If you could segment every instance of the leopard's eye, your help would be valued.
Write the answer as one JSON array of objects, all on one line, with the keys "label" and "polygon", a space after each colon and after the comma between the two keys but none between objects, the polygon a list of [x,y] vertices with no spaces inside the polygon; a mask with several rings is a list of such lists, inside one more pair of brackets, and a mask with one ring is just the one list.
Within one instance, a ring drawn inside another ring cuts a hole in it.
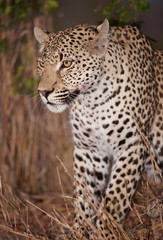
[{"label": "leopard's eye", "polygon": [[45,65],[44,62],[40,61],[42,62],[39,62],[39,66],[43,68],[44,68]]},{"label": "leopard's eye", "polygon": [[67,68],[71,66],[72,65],[72,61],[70,60],[64,60],[62,64],[62,67]]}]

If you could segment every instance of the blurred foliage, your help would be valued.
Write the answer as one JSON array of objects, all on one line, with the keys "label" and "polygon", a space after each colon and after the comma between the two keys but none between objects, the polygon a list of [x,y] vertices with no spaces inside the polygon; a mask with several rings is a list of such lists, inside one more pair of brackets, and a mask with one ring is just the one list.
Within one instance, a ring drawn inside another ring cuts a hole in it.
[{"label": "blurred foliage", "polygon": [[40,0],[1,0],[0,5],[0,20],[1,18],[0,25],[0,29],[4,29],[11,28],[15,27],[16,24],[20,24],[21,22],[30,20],[31,22],[31,18],[34,14],[36,17],[36,14],[46,14],[50,11],[53,11],[57,9],[58,7],[58,1],[56,0],[46,0],[48,1]]},{"label": "blurred foliage", "polygon": [[[22,36],[18,35],[17,39],[13,43],[10,39],[10,34],[15,34],[16,37],[17,32],[22,31],[27,27],[28,22],[32,22],[35,17],[41,15],[46,15],[55,11],[58,7],[58,0],[45,0],[47,1],[41,0],[0,0],[0,32],[2,33],[0,37],[0,53],[9,54],[9,53],[14,54],[14,50],[21,40],[21,45],[25,45],[27,41],[26,37],[22,33]],[[18,93],[31,94],[33,91],[35,86],[38,81],[38,78],[33,79],[32,77],[26,77],[26,62],[23,66],[20,59],[21,56],[19,54],[15,67],[15,75],[12,82],[13,90],[14,93]]]},{"label": "blurred foliage", "polygon": [[37,78],[30,77],[26,77],[25,81],[22,81],[25,71],[26,66],[24,65],[19,65],[17,68],[16,76],[14,77],[13,86],[13,93],[16,94],[21,94],[23,93],[28,95],[29,94],[33,93],[38,83],[39,79]]},{"label": "blurred foliage", "polygon": [[148,10],[150,7],[149,0],[128,0],[125,4],[123,0],[110,0],[109,3],[109,5],[105,6],[101,11],[95,9],[94,11],[95,13],[99,13],[103,15],[107,18],[109,19],[111,25],[118,26],[122,26],[128,24],[130,24],[138,27],[139,28],[140,28],[143,21],[138,20],[139,15],[144,12]]},{"label": "blurred foliage", "polygon": [[[39,77],[35,78],[32,76],[26,76],[26,65],[18,65],[16,72],[16,74],[13,78],[12,85],[12,89],[14,94],[22,94],[30,96],[35,95],[35,89],[37,89],[38,81],[39,83]],[[21,72],[20,70],[21,68]]]}]

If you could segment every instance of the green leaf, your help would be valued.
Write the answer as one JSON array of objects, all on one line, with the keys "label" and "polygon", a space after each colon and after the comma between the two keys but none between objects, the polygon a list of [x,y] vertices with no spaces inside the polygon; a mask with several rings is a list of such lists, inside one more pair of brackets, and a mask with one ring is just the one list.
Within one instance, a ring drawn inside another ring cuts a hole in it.
[{"label": "green leaf", "polygon": [[25,69],[25,66],[21,65],[19,65],[17,69],[17,77],[18,77],[22,74],[24,69]]},{"label": "green leaf", "polygon": [[11,6],[7,5],[9,6],[6,6],[5,10],[5,14],[9,15],[10,14],[12,9]]},{"label": "green leaf", "polygon": [[109,19],[111,24],[114,23],[114,25],[119,26],[121,26],[125,24],[136,24],[140,27],[143,22],[138,21],[138,24],[136,23],[140,13],[141,13],[149,9],[150,6],[149,1],[150,0],[128,0],[127,3],[123,3],[125,2],[121,0],[110,0],[110,4],[104,7],[101,11],[99,10],[94,10],[95,13],[101,14],[108,18]]},{"label": "green leaf", "polygon": [[58,2],[54,0],[48,0],[48,5],[49,9],[53,10],[57,8],[58,6]]}]

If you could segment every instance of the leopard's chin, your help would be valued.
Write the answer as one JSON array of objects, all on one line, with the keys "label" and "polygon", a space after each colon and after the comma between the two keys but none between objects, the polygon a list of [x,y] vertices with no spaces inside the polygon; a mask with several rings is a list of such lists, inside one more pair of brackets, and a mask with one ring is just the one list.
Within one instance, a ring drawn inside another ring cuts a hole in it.
[{"label": "leopard's chin", "polygon": [[51,112],[56,113],[60,113],[64,111],[68,106],[68,104],[55,104],[47,103],[47,107]]}]

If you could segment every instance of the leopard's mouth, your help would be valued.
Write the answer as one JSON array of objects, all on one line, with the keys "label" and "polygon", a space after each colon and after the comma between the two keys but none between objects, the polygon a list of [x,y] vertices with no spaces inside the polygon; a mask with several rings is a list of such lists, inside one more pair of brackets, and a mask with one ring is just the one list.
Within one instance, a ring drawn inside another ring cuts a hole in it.
[{"label": "leopard's mouth", "polygon": [[64,111],[76,98],[80,93],[80,91],[78,90],[76,90],[74,91],[70,93],[70,92],[66,95],[67,94],[58,95],[58,99],[56,96],[55,98],[55,102],[53,98],[53,102],[48,100],[46,103],[49,110],[55,113],[59,113]]},{"label": "leopard's mouth", "polygon": [[80,89],[79,91],[78,89],[68,94],[61,94],[55,97],[55,102],[47,101],[47,104],[53,106],[66,104],[70,105],[69,104],[75,100],[73,99],[77,99],[76,98],[80,93]]},{"label": "leopard's mouth", "polygon": [[59,105],[48,101],[47,104],[52,105],[50,106]]},{"label": "leopard's mouth", "polygon": [[80,93],[80,89],[79,91],[78,89],[74,91],[70,93],[71,92],[64,93],[63,95],[63,92],[57,96],[52,100],[54,101],[49,101],[49,99],[46,103],[49,110],[55,113],[59,113],[64,111],[77,97]]}]

